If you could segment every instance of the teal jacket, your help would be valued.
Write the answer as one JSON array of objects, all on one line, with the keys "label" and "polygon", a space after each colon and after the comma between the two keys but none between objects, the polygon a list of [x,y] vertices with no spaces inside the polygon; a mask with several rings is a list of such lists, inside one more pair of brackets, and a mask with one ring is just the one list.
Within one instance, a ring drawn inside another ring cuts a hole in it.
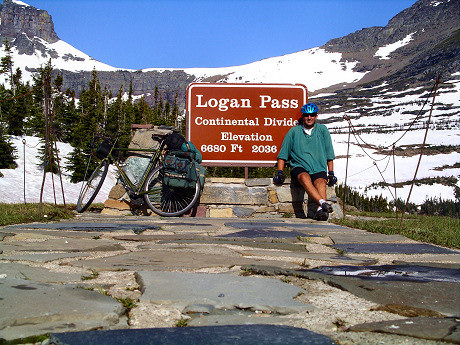
[{"label": "teal jacket", "polygon": [[284,139],[279,153],[277,158],[286,161],[290,161],[291,169],[297,167],[303,167],[309,174],[313,174],[324,171],[327,172],[327,161],[335,159],[335,156],[330,133],[325,125],[316,123],[310,135],[306,134],[302,125],[297,125],[289,130]]}]

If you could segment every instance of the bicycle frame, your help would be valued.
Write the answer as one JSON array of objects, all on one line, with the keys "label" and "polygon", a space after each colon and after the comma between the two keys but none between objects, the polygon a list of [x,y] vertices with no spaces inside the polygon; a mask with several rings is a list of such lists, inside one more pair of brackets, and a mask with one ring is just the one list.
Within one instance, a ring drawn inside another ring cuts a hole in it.
[{"label": "bicycle frame", "polygon": [[[135,193],[137,195],[142,196],[147,193],[142,191],[149,173],[152,171],[160,160],[165,144],[165,140],[163,138],[158,149],[135,149],[116,147],[115,146],[117,139],[105,159],[108,160],[109,164],[112,163],[115,165],[123,180],[131,192]],[[115,158],[113,157],[112,152],[114,150],[123,151],[146,152],[150,152],[154,153],[150,158],[150,160],[143,174],[138,187],[132,182]]]}]

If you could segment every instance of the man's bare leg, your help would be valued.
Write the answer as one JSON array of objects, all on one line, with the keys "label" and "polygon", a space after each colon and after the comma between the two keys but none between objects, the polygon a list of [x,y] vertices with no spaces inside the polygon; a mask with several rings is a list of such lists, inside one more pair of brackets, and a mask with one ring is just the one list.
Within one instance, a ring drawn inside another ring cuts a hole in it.
[{"label": "man's bare leg", "polygon": [[322,200],[327,200],[326,191],[327,180],[322,178],[319,178],[314,181],[314,186],[320,195]]},{"label": "man's bare leg", "polygon": [[298,176],[299,183],[301,184],[307,193],[309,197],[316,201],[318,205],[320,205],[319,201],[322,199],[326,200],[325,194],[326,196],[325,183],[324,186],[324,193],[320,192],[321,190],[316,185],[318,180],[322,180],[321,179],[317,179],[314,184],[312,183],[311,178],[309,174],[305,172],[301,172]]},{"label": "man's bare leg", "polygon": [[327,220],[329,212],[332,212],[332,208],[326,201],[327,197],[326,194],[326,190],[327,180],[322,178],[316,179],[312,184],[311,178],[309,174],[305,172],[298,174],[299,183],[303,186],[309,197],[316,201],[319,207],[321,207],[322,211],[326,212],[324,218],[318,220]]}]

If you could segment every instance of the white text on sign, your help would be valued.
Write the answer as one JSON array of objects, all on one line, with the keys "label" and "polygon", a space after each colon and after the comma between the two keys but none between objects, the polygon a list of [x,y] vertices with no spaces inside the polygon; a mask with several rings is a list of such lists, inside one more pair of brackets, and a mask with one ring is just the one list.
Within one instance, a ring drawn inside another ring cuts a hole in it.
[{"label": "white text on sign", "polygon": [[[220,111],[226,111],[230,109],[243,108],[252,108],[250,99],[222,98],[218,99],[214,98],[211,98],[207,100],[203,100],[204,95],[196,95],[197,99],[196,108],[216,108]],[[289,109],[287,108],[295,109],[299,107],[298,99],[272,99],[272,97],[268,95],[260,95],[260,101],[259,108],[265,108],[269,107],[273,109]]]}]

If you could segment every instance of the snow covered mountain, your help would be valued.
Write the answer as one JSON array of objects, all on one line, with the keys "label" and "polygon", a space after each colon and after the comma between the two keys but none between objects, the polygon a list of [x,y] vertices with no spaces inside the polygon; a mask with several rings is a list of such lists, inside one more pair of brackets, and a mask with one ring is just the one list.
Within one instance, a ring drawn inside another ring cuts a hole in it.
[{"label": "snow covered mountain", "polygon": [[[21,1],[13,0],[5,0],[0,7],[0,33],[2,46],[6,37],[8,39],[12,47],[14,67],[22,69],[24,80],[32,80],[32,75],[38,67],[46,64],[51,58],[53,66],[57,69],[62,69],[74,72],[98,70],[111,71],[115,71],[118,69],[95,60],[86,54],[73,47],[60,39],[54,31],[54,25],[50,15],[44,10],[37,9]],[[2,54],[4,54],[3,47]]]},{"label": "snow covered mountain", "polygon": [[[455,188],[459,188],[460,168],[460,49],[460,3],[455,0],[420,0],[390,20],[387,26],[367,28],[340,38],[333,39],[322,46],[291,54],[266,59],[241,66],[220,68],[160,69],[154,68],[137,71],[115,68],[97,61],[59,39],[48,13],[16,0],[5,0],[0,9],[0,39],[8,38],[13,48],[15,67],[22,68],[24,78],[30,78],[35,69],[52,57],[52,63],[64,78],[63,89],[70,87],[78,93],[85,86],[94,67],[103,85],[109,85],[115,95],[121,84],[132,82],[134,95],[145,94],[148,102],[156,85],[172,101],[177,90],[184,107],[186,86],[195,81],[249,83],[303,83],[308,87],[310,100],[316,102],[321,109],[320,120],[327,124],[332,133],[337,157],[335,171],[343,184],[347,174],[347,184],[371,195],[383,194],[391,200],[395,196],[406,199],[416,169],[431,105],[431,90],[438,73],[442,72],[439,90],[435,100],[425,149],[417,175],[417,184],[412,192],[411,201],[421,204],[427,196],[455,200]],[[351,136],[347,171],[348,130],[350,122],[355,131]],[[22,145],[17,137],[18,146],[21,153]],[[6,201],[1,194],[0,201]],[[395,156],[391,155],[394,146]],[[395,183],[398,188],[389,185]]]}]

